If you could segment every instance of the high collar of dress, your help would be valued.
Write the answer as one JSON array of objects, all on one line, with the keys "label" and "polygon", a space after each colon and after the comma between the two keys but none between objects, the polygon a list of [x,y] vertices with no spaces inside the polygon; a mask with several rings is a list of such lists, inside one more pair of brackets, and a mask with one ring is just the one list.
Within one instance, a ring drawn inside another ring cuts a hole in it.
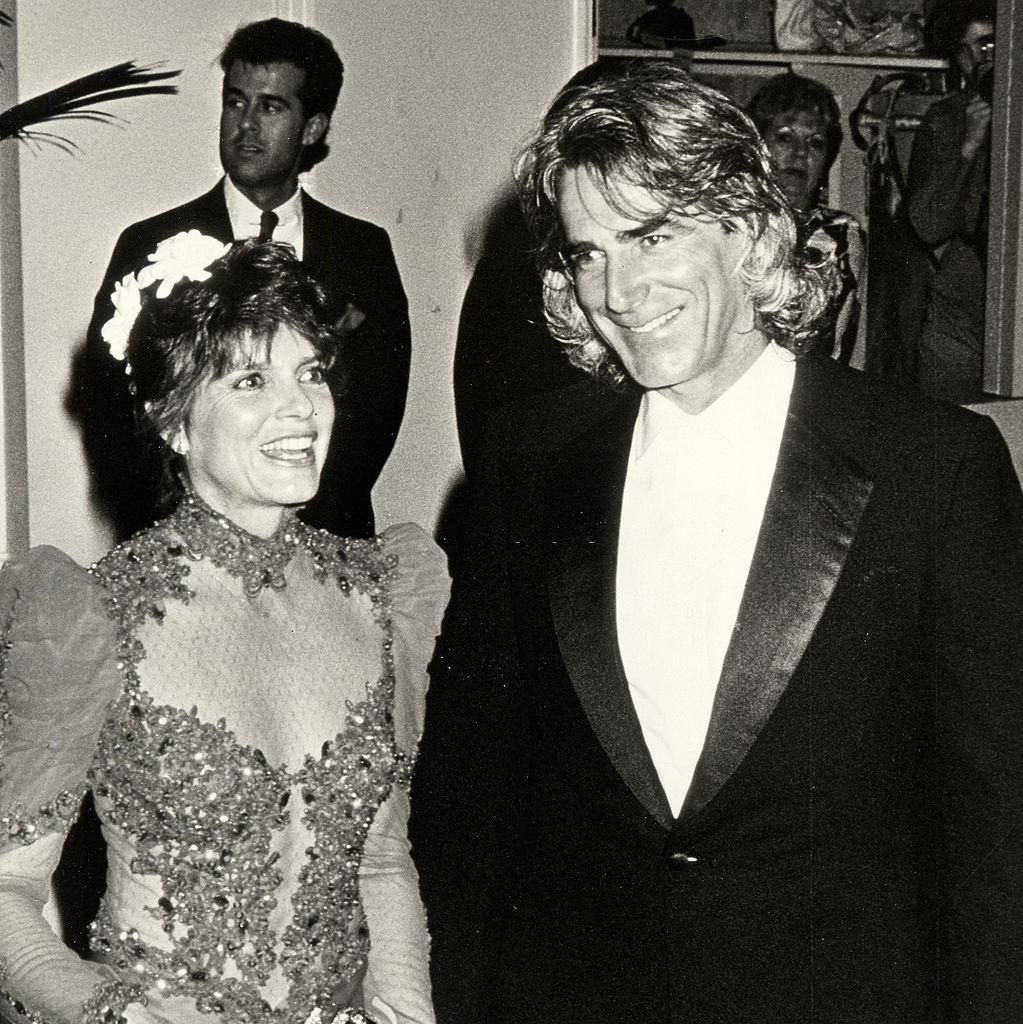
[{"label": "high collar of dress", "polygon": [[168,521],[181,538],[186,556],[196,561],[206,559],[229,574],[241,580],[244,592],[250,598],[256,597],[264,587],[279,591],[286,587],[285,571],[301,544],[301,526],[291,509],[285,509],[277,530],[268,538],[259,537],[243,529],[226,516],[216,511],[194,492],[188,490]]}]

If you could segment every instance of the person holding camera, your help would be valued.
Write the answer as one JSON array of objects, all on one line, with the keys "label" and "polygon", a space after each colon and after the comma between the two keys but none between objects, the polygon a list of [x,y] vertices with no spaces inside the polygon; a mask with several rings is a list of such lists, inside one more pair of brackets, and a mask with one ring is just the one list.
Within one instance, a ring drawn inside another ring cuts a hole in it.
[{"label": "person holding camera", "polygon": [[930,251],[933,273],[919,345],[918,383],[922,391],[957,403],[978,400],[982,393],[983,349],[995,18],[994,4],[986,0],[946,4],[936,12],[930,26],[934,49],[949,60],[953,73],[959,72],[958,88],[928,109],[913,144],[908,179],[908,215],[913,228]]}]

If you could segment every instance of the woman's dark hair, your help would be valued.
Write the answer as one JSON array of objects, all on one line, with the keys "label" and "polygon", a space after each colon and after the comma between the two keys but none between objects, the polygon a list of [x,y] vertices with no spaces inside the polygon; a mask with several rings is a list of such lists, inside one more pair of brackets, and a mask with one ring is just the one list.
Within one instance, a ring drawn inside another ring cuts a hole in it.
[{"label": "woman's dark hair", "polygon": [[226,254],[208,266],[210,277],[203,282],[179,281],[166,298],[156,298],[156,284],[143,290],[141,309],[129,335],[127,350],[136,418],[148,441],[158,447],[163,463],[162,507],[167,508],[181,493],[178,458],[164,439],[172,438],[184,424],[199,388],[261,355],[261,345],[269,346],[280,327],[285,326],[307,339],[326,369],[334,360],[337,344],[325,293],[287,244],[249,240],[234,243]]},{"label": "woman's dark hair", "polygon": [[837,102],[831,90],[818,81],[789,72],[772,77],[755,93],[746,110],[763,138],[775,120],[782,115],[797,113],[816,113],[824,120],[826,134],[826,158],[824,170],[825,176],[838,154],[843,136],[840,113]]}]

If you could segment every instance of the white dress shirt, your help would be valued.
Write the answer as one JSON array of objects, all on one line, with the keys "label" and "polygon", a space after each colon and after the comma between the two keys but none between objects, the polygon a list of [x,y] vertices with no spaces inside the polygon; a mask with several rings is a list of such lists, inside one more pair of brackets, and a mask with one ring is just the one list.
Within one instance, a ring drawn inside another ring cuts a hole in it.
[{"label": "white dress shirt", "polygon": [[794,378],[794,359],[783,350],[771,344],[741,378],[703,412],[690,416],[662,392],[646,392],[634,430],[622,507],[616,581],[618,640],[626,677],[648,749],[673,812],[678,815],[704,743],[721,669],[740,605],[777,460]]},{"label": "white dress shirt", "polygon": [[[260,230],[261,209],[250,201],[234,184],[226,174],[224,180],[224,192],[234,240],[258,237]],[[297,189],[286,202],[272,210],[278,217],[278,223],[273,232],[273,240],[292,244],[300,261],[303,257],[303,221],[301,189]]]}]

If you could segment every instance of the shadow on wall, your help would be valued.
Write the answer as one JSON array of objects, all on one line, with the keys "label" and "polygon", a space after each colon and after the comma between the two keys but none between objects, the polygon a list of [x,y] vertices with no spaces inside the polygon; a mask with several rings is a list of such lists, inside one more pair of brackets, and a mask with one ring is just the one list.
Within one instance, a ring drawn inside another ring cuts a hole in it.
[{"label": "shadow on wall", "polygon": [[125,394],[124,365],[96,351],[105,346],[83,339],[75,349],[68,388],[64,396],[65,410],[79,432],[89,479],[89,496],[94,510],[111,528],[117,541],[122,541],[151,524],[153,511],[158,502],[155,484],[161,477],[160,457],[154,446],[145,442],[138,431],[130,402],[120,397]]},{"label": "shadow on wall", "polygon": [[[550,335],[544,319],[542,285],[534,260],[535,243],[512,190],[497,198],[486,220],[479,248],[480,255],[463,299],[454,358],[453,381],[457,430],[465,474],[471,478],[475,468],[488,417],[501,406],[516,399],[567,387],[586,379],[586,374],[569,363],[562,346]],[[437,538],[455,567],[464,536],[468,486],[463,478],[450,489],[439,516]],[[471,251],[476,238],[466,238],[466,251]]]}]

